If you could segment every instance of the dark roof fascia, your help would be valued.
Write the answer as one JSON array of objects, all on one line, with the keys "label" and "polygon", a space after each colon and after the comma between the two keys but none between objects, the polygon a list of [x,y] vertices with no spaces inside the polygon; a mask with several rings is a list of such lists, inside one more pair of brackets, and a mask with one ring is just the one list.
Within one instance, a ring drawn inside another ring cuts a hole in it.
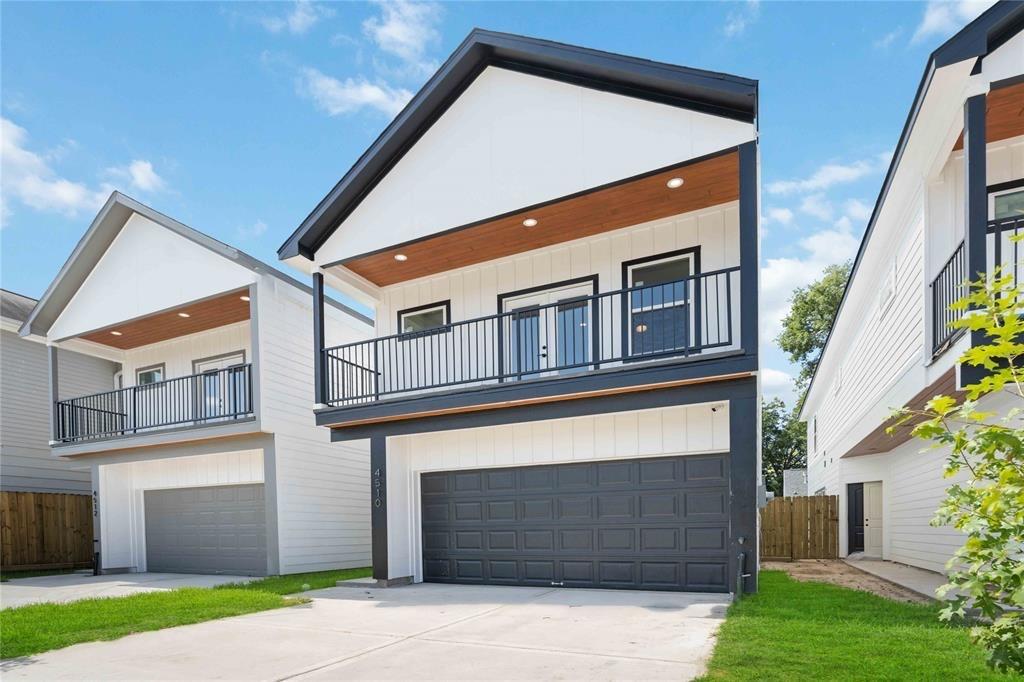
[{"label": "dark roof fascia", "polygon": [[695,69],[516,35],[474,29],[453,53],[278,250],[281,259],[299,256],[312,260],[316,250],[486,67],[494,66],[638,98],[755,123],[757,112],[757,81],[727,74]]},{"label": "dark roof fascia", "polygon": [[864,253],[906,147],[935,72],[939,68],[973,58],[981,58],[1004,43],[1024,26],[1024,0],[1018,1],[1001,0],[932,52],[927,63],[899,139],[897,147],[889,166],[860,244],[839,305],[834,316],[805,395],[809,396],[814,386],[821,360],[829,346],[836,323],[843,308],[852,282],[859,268]]},{"label": "dark roof fascia", "polygon": [[[54,279],[22,325],[20,331],[21,335],[36,334],[45,336],[59,312],[46,322],[46,329],[38,329],[34,326],[41,311],[47,307],[51,299],[67,280],[74,291],[59,303],[61,311],[90,273],[134,212],[141,215],[161,226],[174,232],[185,238],[259,274],[270,275],[312,296],[312,287],[250,255],[194,229],[118,191],[114,191],[103,206]],[[372,319],[353,309],[333,299],[324,297],[326,303],[364,323],[373,326]],[[82,258],[87,251],[96,257]]]}]

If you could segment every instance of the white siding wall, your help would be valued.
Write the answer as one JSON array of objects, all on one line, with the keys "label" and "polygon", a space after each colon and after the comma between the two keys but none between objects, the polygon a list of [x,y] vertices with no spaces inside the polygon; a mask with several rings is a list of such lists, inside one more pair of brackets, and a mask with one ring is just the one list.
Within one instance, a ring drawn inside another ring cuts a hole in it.
[{"label": "white siding wall", "polygon": [[193,363],[198,360],[240,351],[244,353],[246,362],[251,362],[252,356],[249,320],[176,338],[126,351],[124,355],[123,372],[123,382],[125,387],[136,385],[136,373],[138,369],[160,364],[165,364],[165,380],[194,374]]},{"label": "white siding wall", "polygon": [[389,575],[394,577],[413,576],[416,581],[422,580],[420,555],[419,474],[425,471],[557,463],[562,462],[726,452],[729,448],[729,409],[726,403],[675,407],[500,426],[476,428],[389,438],[387,479],[388,505]]},{"label": "white siding wall", "polygon": [[[258,352],[260,375],[261,426],[275,435],[278,523],[281,573],[290,573],[340,567],[366,566],[370,564],[370,488],[368,442],[362,441],[339,444],[331,443],[329,430],[314,424],[312,296],[274,278],[262,278],[257,292],[258,312]],[[369,338],[371,327],[327,305],[327,342],[331,345]]]},{"label": "white siding wall", "polygon": [[264,482],[263,458],[260,449],[220,454],[172,458],[98,466],[96,483],[99,495],[102,551],[102,565],[104,569],[126,568],[137,571],[146,571],[144,492],[151,489],[159,489]]}]

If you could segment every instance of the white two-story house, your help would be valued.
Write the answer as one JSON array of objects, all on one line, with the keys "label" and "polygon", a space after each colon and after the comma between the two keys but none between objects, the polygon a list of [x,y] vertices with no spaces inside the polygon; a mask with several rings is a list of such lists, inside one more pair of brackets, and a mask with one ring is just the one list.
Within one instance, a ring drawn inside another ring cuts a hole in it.
[{"label": "white two-story house", "polygon": [[[803,407],[808,427],[808,491],[840,496],[840,555],[865,554],[940,572],[964,538],[957,530],[929,526],[948,485],[943,473],[946,450],[922,451],[926,444],[912,439],[907,428],[887,435],[892,410],[902,407],[920,408],[935,394],[950,395],[977,378],[977,368],[958,364],[962,352],[979,340],[947,326],[958,314],[948,306],[966,292],[964,281],[999,266],[1016,277],[1024,251],[1010,237],[1024,231],[1024,4],[999,2],[932,53],[855,261],[852,275]],[[988,404],[998,411],[1001,398],[993,397]]]},{"label": "white two-story house", "polygon": [[[339,448],[314,423],[308,411],[314,396],[311,288],[277,270],[116,192],[109,199],[21,328],[21,335],[44,338],[50,361],[42,379],[48,390],[52,456],[87,472],[94,496],[96,553],[103,572],[145,571],[241,574],[272,574],[368,565],[370,554],[368,455],[366,444],[356,441]],[[324,316],[330,320],[333,344],[354,343],[372,335],[369,319],[331,300],[324,303]],[[64,358],[72,353],[102,360],[105,376],[92,372],[88,388],[66,372]]]},{"label": "white two-story house", "polygon": [[282,259],[312,274],[318,310],[325,285],[345,292],[375,309],[375,338],[334,345],[316,332],[317,421],[337,444],[370,439],[374,577],[383,583],[433,582],[729,592],[756,589],[759,397],[757,344],[758,220],[757,83],[752,80],[512,35],[474,30],[279,250]]}]

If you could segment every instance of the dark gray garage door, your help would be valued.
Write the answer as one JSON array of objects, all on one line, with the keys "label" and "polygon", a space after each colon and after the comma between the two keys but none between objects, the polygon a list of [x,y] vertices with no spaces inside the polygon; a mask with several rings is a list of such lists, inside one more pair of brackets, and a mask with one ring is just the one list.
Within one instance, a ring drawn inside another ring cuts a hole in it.
[{"label": "dark gray garage door", "polygon": [[263,484],[148,490],[144,493],[145,513],[147,570],[153,572],[174,572],[247,575],[264,575],[267,569],[266,528]]},{"label": "dark gray garage door", "polygon": [[424,578],[432,582],[531,585],[728,592],[728,545],[729,511],[728,456],[715,455],[425,473],[421,477]]}]

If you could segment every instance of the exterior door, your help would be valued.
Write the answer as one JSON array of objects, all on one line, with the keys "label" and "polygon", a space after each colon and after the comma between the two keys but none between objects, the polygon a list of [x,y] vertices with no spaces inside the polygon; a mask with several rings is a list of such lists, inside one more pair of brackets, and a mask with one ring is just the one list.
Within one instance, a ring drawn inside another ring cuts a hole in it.
[{"label": "exterior door", "polygon": [[883,519],[882,486],[881,482],[864,483],[864,553],[868,556],[881,558],[883,545]]},{"label": "exterior door", "polygon": [[505,368],[517,378],[532,378],[585,370],[591,361],[592,328],[591,323],[591,304],[588,298],[593,292],[590,283],[545,291],[505,300],[503,312],[511,313],[505,322],[506,350]]},{"label": "exterior door", "polygon": [[729,455],[718,454],[423,473],[421,477],[422,556],[424,580],[431,582],[719,592],[729,592]]},{"label": "exterior door", "polygon": [[196,405],[196,420],[208,421],[212,419],[231,418],[246,411],[248,391],[244,369],[244,353],[239,353],[194,362],[194,374],[200,375],[198,382],[198,393]]},{"label": "exterior door", "polygon": [[848,484],[848,554],[865,551],[864,503],[864,484],[860,483]]}]

